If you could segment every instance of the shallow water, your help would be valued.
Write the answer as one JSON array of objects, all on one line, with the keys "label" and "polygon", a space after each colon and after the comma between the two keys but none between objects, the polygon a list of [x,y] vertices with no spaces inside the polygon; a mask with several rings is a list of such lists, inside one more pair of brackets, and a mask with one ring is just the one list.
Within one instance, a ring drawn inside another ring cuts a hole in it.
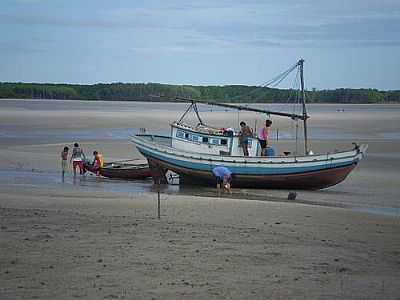
[{"label": "shallow water", "polygon": [[[129,195],[148,192],[152,192],[156,193],[158,187],[153,184],[152,179],[138,180],[131,181],[98,177],[90,173],[74,176],[68,172],[63,178],[58,172],[52,172],[33,170],[29,171],[25,170],[0,170],[0,185],[17,188],[20,187],[27,187],[41,189],[54,188],[58,190],[69,189],[84,192],[121,193]],[[367,191],[346,191],[342,188],[338,187],[319,191],[296,191],[297,196],[295,201],[291,201],[287,200],[288,190],[233,189],[233,195],[222,194],[222,197],[249,200],[287,202],[345,208],[370,213],[400,217],[400,207],[395,207],[385,206],[376,201],[357,201],[354,199],[364,199],[368,197],[374,197]],[[161,195],[165,201],[165,195],[192,195],[210,197],[216,197],[216,192],[215,188],[198,186],[181,186],[174,184],[170,185],[161,185]]]},{"label": "shallow water", "polygon": [[[316,118],[310,131],[310,139],[321,139],[324,143],[330,140],[345,141],[375,141],[368,151],[366,157],[351,175],[342,183],[328,189],[317,191],[298,191],[297,202],[351,208],[368,212],[400,216],[400,203],[398,195],[400,194],[400,174],[398,170],[400,163],[399,145],[400,137],[400,105],[328,105],[314,104],[309,106],[309,113]],[[105,113],[111,120],[131,111],[138,114],[154,112],[154,116],[175,116],[177,111],[183,112],[188,105],[180,103],[106,102],[75,101],[16,100],[0,100],[0,111],[10,110],[17,116],[29,116],[25,123],[17,119],[9,119],[16,122],[4,122],[0,120],[0,145],[32,145],[48,143],[65,143],[73,141],[126,141],[140,129],[130,126],[128,114],[127,121],[122,122],[123,126],[116,127],[113,122],[102,124],[102,128],[86,125],[85,120],[78,126],[59,126],[47,125],[44,119],[36,125],[37,116],[51,116],[52,112],[65,112],[67,116],[78,112],[84,116],[86,112],[99,113],[103,118]],[[70,188],[87,191],[133,193],[155,191],[151,180],[135,181],[112,180],[88,175],[84,177],[78,176],[74,179],[69,173],[63,182],[58,171],[19,169],[0,170],[0,185],[21,186],[30,186],[46,189],[47,187]],[[274,190],[234,190],[234,198],[276,201],[286,201],[288,191]],[[182,187],[171,185],[163,188],[162,192],[166,194],[178,194],[208,196],[215,196],[215,188],[197,187]],[[294,140],[293,132],[287,127],[279,131],[279,138],[285,140]],[[211,111],[224,113],[226,109],[199,105],[200,112],[211,115]],[[264,109],[288,111],[285,104],[255,105]],[[168,123],[160,129],[150,131],[156,134],[169,134]],[[381,142],[386,142],[389,146],[381,147]],[[140,126],[147,127],[153,124],[146,123]],[[53,169],[58,170],[58,160]],[[372,120],[380,126],[373,125]]]}]

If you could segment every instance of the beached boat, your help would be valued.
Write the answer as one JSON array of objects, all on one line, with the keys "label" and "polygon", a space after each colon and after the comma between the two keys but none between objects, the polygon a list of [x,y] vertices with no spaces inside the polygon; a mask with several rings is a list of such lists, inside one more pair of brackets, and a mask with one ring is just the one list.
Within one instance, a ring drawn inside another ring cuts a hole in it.
[{"label": "beached boat", "polygon": [[[360,145],[354,144],[353,148],[347,151],[334,151],[322,154],[314,154],[308,149],[307,130],[307,121],[309,117],[306,110],[303,74],[303,60],[299,60],[290,70],[298,69],[301,83],[301,92],[302,114],[296,114],[268,111],[250,107],[219,103],[208,101],[197,101],[189,99],[177,98],[175,100],[190,101],[190,106],[179,120],[171,123],[171,136],[166,136],[143,134],[135,135],[132,139],[138,150],[147,158],[154,181],[166,182],[165,175],[168,170],[178,174],[180,178],[180,182],[194,184],[216,184],[211,170],[217,166],[225,166],[233,172],[232,186],[236,187],[296,189],[320,189],[332,186],[344,180],[363,157],[367,149],[367,145]],[[222,106],[226,108],[250,111],[280,116],[302,121],[304,129],[304,153],[272,156],[261,156],[259,144],[255,137],[249,139],[249,156],[244,156],[242,150],[239,146],[239,134],[233,130],[218,129],[204,124],[199,115],[196,103]],[[199,125],[191,126],[183,122],[183,118],[192,108],[199,120]],[[283,74],[288,74],[286,70]]]},{"label": "beached boat", "polygon": [[[139,162],[135,160],[123,160],[125,161],[120,161],[105,163],[103,167],[99,171],[100,175],[110,178],[114,178],[132,180],[143,179],[151,177],[151,172],[148,163],[143,162]],[[85,167],[90,172],[96,173],[93,168],[93,164],[87,164],[86,162]]]}]

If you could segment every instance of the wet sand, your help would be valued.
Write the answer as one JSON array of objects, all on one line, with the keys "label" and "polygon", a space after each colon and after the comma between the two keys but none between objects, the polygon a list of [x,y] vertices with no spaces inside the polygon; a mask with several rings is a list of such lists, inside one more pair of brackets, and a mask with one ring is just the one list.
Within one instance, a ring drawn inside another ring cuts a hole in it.
[{"label": "wet sand", "polygon": [[1,190],[0,293],[2,299],[122,299],[222,299],[399,299],[398,280],[400,275],[399,224],[398,218],[360,213],[344,209],[288,203],[172,195],[161,194],[161,220],[156,219],[156,194],[147,192],[130,194],[85,192],[68,188],[50,188],[46,190],[24,187],[8,187]]},{"label": "wet sand", "polygon": [[[142,127],[160,132],[169,130],[167,124],[181,114],[174,109],[150,104],[137,107],[133,104],[106,103],[92,110],[92,103],[62,101],[53,106],[45,102],[0,102],[0,265],[0,299],[73,299],[78,298],[125,299],[247,299],[399,299],[398,280],[400,276],[400,227],[398,194],[400,141],[391,133],[398,131],[399,111],[391,108],[389,115],[378,114],[372,109],[351,119],[351,114],[339,114],[339,125],[333,121],[337,115],[333,106],[332,113],[317,112],[312,125],[324,133],[342,129],[350,136],[363,136],[359,143],[367,141],[370,145],[367,156],[345,182],[327,190],[312,192],[298,191],[298,200],[292,203],[286,201],[287,191],[234,190],[233,196],[213,197],[213,188],[187,189],[174,186],[163,188],[161,196],[161,220],[156,219],[157,196],[150,181],[135,183],[90,177],[73,179],[69,173],[63,183],[59,174],[59,153],[65,144],[72,145],[71,134],[76,135],[86,151],[100,150],[108,160],[140,157],[126,136]],[[332,149],[332,142],[322,138],[313,141],[312,147],[316,150]],[[337,138],[333,133],[335,147],[343,149],[350,147],[353,140]],[[288,147],[289,141],[280,141],[275,143],[278,152]],[[382,125],[366,131],[372,119]],[[284,130],[291,127],[277,120],[274,124]],[[211,119],[218,121],[226,114],[217,112]],[[225,116],[228,123],[233,121]]]}]

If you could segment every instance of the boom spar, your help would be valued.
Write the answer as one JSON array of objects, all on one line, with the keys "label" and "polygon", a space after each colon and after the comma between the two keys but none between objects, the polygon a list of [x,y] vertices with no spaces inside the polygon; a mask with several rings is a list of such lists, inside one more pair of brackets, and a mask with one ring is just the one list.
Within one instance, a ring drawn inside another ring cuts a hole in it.
[{"label": "boom spar", "polygon": [[173,101],[180,102],[187,102],[211,105],[223,107],[233,109],[245,111],[249,111],[268,114],[271,115],[276,115],[284,117],[288,117],[295,120],[296,119],[304,120],[308,118],[309,118],[309,116],[305,114],[300,115],[298,114],[293,114],[281,112],[278,112],[266,110],[250,107],[239,105],[237,105],[222,103],[209,100],[197,100],[188,98],[180,97],[176,97]]}]

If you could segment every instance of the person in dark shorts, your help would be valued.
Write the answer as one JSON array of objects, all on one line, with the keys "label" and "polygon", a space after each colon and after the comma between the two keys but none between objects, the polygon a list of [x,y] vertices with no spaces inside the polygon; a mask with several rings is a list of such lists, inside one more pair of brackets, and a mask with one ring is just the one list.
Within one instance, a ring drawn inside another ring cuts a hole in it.
[{"label": "person in dark shorts", "polygon": [[244,156],[249,156],[248,148],[249,140],[253,135],[252,129],[244,122],[242,122],[244,121],[240,122],[241,130],[239,134],[239,145],[242,147]]},{"label": "person in dark shorts", "polygon": [[270,120],[266,120],[265,124],[266,125],[261,128],[260,129],[258,136],[258,138],[261,148],[261,156],[266,156],[266,150],[268,143],[269,134],[271,125],[272,125],[272,121]]},{"label": "person in dark shorts", "polygon": [[223,191],[225,191],[231,194],[230,183],[232,179],[232,172],[227,168],[223,166],[218,166],[213,168],[212,172],[216,180],[218,195],[220,195],[221,188],[222,186]]}]

